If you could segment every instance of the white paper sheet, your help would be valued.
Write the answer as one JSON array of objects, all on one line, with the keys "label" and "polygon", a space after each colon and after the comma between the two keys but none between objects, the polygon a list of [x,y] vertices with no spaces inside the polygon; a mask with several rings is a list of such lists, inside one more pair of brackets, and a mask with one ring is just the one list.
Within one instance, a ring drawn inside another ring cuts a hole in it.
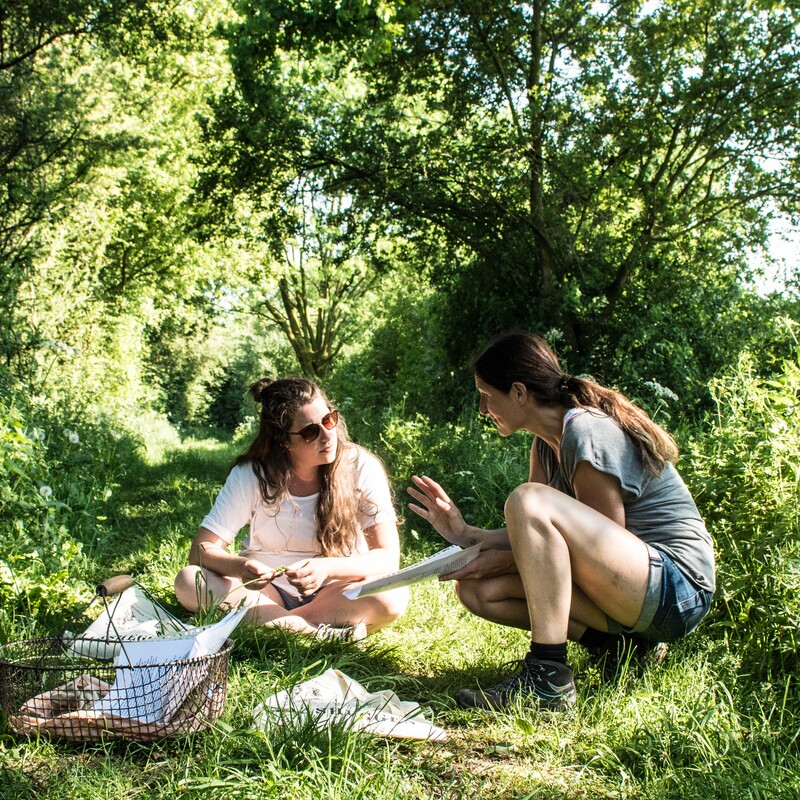
[{"label": "white paper sheet", "polygon": [[98,713],[138,719],[145,723],[168,722],[189,694],[204,677],[204,672],[195,665],[190,668],[177,662],[218,652],[247,612],[247,607],[233,610],[218,623],[196,629],[184,637],[127,642],[115,660],[116,672],[115,682],[103,699],[93,705],[92,710]]},{"label": "white paper sheet", "polygon": [[343,593],[349,599],[355,599],[360,596],[365,596],[416,583],[432,577],[453,572],[465,566],[477,557],[480,550],[481,544],[477,544],[465,549],[454,545],[432,556],[387,576],[357,584]]}]

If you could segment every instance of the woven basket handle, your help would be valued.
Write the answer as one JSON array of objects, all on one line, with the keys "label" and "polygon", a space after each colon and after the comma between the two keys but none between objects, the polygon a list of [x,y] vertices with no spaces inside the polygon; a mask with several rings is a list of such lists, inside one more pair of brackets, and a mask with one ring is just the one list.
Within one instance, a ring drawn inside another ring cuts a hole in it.
[{"label": "woven basket handle", "polygon": [[112,596],[121,593],[132,586],[134,582],[132,576],[128,575],[119,575],[110,578],[104,581],[97,586],[96,591],[97,596],[102,597]]}]

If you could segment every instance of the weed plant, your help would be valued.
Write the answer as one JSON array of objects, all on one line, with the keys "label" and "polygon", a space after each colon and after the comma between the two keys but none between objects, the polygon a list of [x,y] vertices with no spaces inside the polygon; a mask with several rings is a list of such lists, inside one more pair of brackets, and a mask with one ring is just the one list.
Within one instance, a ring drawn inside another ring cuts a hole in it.
[{"label": "weed plant", "polygon": [[760,377],[754,357],[746,353],[730,373],[714,381],[711,388],[716,408],[700,437],[691,443],[684,472],[693,489],[719,549],[718,589],[714,612],[707,624],[714,635],[726,641],[741,658],[742,668],[757,679],[769,680],[797,674],[800,614],[800,387],[800,350],[796,350],[793,358],[784,360],[776,374]]}]

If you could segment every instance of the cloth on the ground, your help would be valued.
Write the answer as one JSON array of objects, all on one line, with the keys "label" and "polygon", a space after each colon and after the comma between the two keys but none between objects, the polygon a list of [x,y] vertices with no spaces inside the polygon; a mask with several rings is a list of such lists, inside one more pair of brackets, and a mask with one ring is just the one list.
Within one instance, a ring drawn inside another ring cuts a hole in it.
[{"label": "cloth on the ground", "polygon": [[115,658],[120,653],[120,643],[147,640],[175,635],[184,635],[195,627],[183,623],[153,601],[138,586],[131,586],[108,604],[84,632],[77,634],[66,631],[63,638],[68,644],[68,651],[78,655],[108,660]]},{"label": "cloth on the ground", "polygon": [[444,741],[447,737],[446,732],[425,719],[422,709],[417,703],[402,700],[391,690],[372,692],[339,670],[331,668],[319,676],[271,696],[254,710],[254,720],[257,727],[263,730],[274,724],[292,724],[292,720],[305,719],[312,714],[319,730],[336,723],[347,725],[356,730],[388,737]]}]

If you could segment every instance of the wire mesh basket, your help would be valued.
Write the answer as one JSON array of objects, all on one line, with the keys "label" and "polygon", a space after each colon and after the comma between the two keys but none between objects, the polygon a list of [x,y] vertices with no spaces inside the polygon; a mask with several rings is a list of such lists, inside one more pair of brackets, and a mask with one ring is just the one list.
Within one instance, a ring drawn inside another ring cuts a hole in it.
[{"label": "wire mesh basket", "polygon": [[[0,647],[0,705],[13,732],[88,741],[108,736],[135,741],[151,741],[198,731],[207,727],[221,715],[226,700],[229,656],[234,645],[229,638],[217,652],[197,657],[162,661],[135,659],[127,656],[128,651],[147,642],[119,641],[120,654],[112,661],[108,659],[108,641],[69,636],[21,640]],[[98,596],[103,598],[134,582],[127,576],[121,576],[98,586]]]}]

